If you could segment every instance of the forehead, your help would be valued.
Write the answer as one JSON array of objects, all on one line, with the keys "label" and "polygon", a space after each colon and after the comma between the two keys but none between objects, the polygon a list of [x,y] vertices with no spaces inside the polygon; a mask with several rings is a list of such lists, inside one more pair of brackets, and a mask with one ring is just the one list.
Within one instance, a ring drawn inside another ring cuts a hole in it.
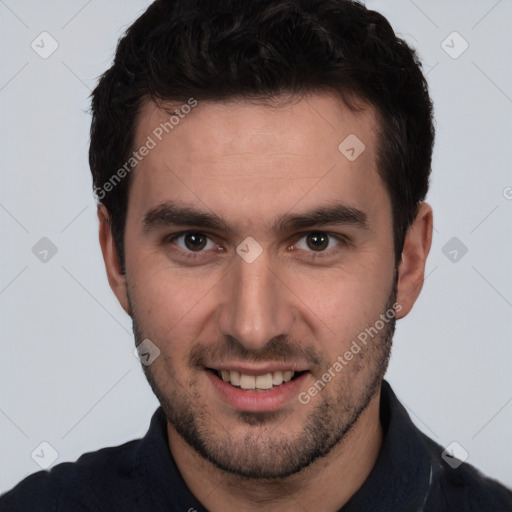
[{"label": "forehead", "polygon": [[230,218],[233,224],[246,222],[246,226],[268,225],[280,214],[293,210],[297,212],[337,202],[366,211],[369,216],[382,214],[387,198],[382,180],[376,171],[376,140],[377,122],[373,109],[368,106],[354,113],[335,94],[324,93],[298,98],[277,98],[270,102],[252,101],[239,99],[220,102],[199,101],[192,109],[184,106],[188,104],[167,104],[164,109],[149,101],[141,109],[136,132],[135,148],[140,148],[150,140],[152,148],[137,166],[132,178],[128,210],[135,209],[139,216],[167,201],[178,200],[184,204],[212,211],[224,218]]}]

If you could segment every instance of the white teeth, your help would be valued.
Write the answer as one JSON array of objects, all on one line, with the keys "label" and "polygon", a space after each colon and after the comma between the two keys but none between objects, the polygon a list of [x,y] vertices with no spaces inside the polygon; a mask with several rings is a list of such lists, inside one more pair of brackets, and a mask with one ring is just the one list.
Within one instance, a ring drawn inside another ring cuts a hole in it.
[{"label": "white teeth", "polygon": [[259,389],[269,389],[272,387],[273,381],[272,375],[273,374],[269,373],[268,374],[257,376],[255,382],[255,387]]},{"label": "white teeth", "polygon": [[272,384],[276,386],[282,384],[284,380],[283,377],[283,372],[281,371],[277,371],[272,374]]},{"label": "white teeth", "polygon": [[242,374],[235,370],[221,370],[220,375],[224,382],[229,382],[234,386],[240,387],[246,390],[252,390],[257,389],[266,390],[270,389],[274,386],[278,386],[289,381],[293,378],[295,372],[289,370],[287,371],[278,371],[257,376]]},{"label": "white teeth", "polygon": [[228,371],[229,375],[229,379],[232,385],[237,386],[241,385],[240,384],[241,375],[240,374],[238,371]]},{"label": "white teeth", "polygon": [[240,387],[243,389],[248,389],[246,390],[255,389],[256,387],[256,378],[253,376],[242,374],[240,377]]},{"label": "white teeth", "polygon": [[285,371],[283,374],[284,383],[285,382],[287,382],[291,380],[294,374],[294,372],[292,371]]}]

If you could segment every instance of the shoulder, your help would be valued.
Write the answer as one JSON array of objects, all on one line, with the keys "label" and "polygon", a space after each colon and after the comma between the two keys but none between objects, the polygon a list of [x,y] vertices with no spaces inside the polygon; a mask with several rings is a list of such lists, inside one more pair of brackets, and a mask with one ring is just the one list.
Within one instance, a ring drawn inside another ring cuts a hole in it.
[{"label": "shoulder", "polygon": [[512,512],[512,491],[497,481],[486,476],[469,463],[454,464],[450,465],[442,457],[443,448],[431,439],[425,436],[428,447],[431,454],[432,468],[431,486],[425,511],[456,510],[467,512]]},{"label": "shoulder", "polygon": [[136,452],[140,441],[136,440],[114,447],[110,447],[84,454],[75,462],[66,462],[59,464],[48,470],[37,472],[27,477],[9,491],[0,497],[0,511],[5,512],[48,512],[98,510],[104,507],[112,495],[113,488],[127,496],[133,489],[132,484],[135,477],[134,472],[136,468]]}]

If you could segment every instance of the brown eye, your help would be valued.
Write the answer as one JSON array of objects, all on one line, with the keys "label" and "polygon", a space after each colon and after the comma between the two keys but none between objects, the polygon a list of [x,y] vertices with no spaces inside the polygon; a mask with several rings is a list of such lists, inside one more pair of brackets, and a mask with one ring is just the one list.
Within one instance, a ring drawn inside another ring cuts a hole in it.
[{"label": "brown eye", "polygon": [[301,253],[307,258],[315,258],[330,257],[336,255],[343,248],[349,246],[345,236],[341,234],[336,234],[320,231],[311,231],[313,232],[306,233],[293,245],[293,249],[300,249]]},{"label": "brown eye", "polygon": [[167,238],[166,241],[175,245],[184,252],[192,253],[190,252],[198,253],[207,252],[205,250],[214,249],[216,245],[206,234],[195,231],[188,231],[173,235]]},{"label": "brown eye", "polygon": [[327,234],[320,232],[314,232],[306,235],[306,242],[308,247],[316,251],[322,251],[326,249],[329,245],[329,237]]},{"label": "brown eye", "polygon": [[184,239],[184,243],[187,249],[194,251],[198,250],[202,250],[206,245],[207,241],[207,237],[200,233],[195,232],[191,232],[183,235]]}]

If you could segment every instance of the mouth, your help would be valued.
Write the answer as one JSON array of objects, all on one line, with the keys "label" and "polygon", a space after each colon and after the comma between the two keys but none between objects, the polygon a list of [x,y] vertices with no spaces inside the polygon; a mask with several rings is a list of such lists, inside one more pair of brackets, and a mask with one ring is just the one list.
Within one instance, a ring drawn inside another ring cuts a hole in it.
[{"label": "mouth", "polygon": [[298,403],[297,397],[301,389],[307,385],[309,371],[296,368],[297,369],[286,368],[278,369],[274,366],[263,369],[254,369],[243,368],[233,369],[225,367],[221,369],[205,367],[205,373],[209,380],[215,394],[220,400],[235,410],[240,411],[261,413],[280,410],[285,407],[292,407],[294,402]]},{"label": "mouth", "polygon": [[291,381],[297,379],[307,372],[305,371],[281,370],[253,375],[241,372],[237,370],[230,370],[226,369],[218,370],[211,368],[206,369],[224,382],[236,388],[247,391],[268,392],[278,388]]}]

